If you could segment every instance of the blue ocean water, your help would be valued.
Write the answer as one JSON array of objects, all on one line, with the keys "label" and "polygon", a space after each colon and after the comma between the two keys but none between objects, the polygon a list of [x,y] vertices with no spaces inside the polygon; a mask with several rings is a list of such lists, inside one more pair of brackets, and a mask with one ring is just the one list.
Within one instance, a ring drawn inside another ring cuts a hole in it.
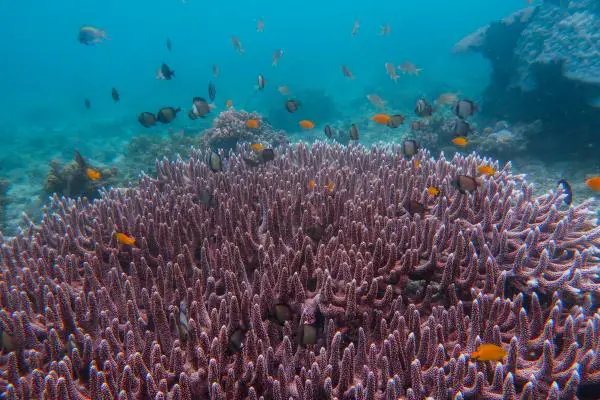
[{"label": "blue ocean water", "polygon": [[[490,66],[484,58],[476,54],[454,55],[451,51],[453,45],[468,33],[527,5],[526,0],[332,1],[283,2],[279,1],[247,1],[209,2],[201,0],[93,1],[35,1],[12,2],[4,6],[0,25],[3,59],[0,85],[2,89],[0,121],[0,175],[12,181],[8,195],[20,201],[32,201],[42,185],[51,159],[72,160],[73,149],[79,149],[87,157],[109,164],[118,162],[123,156],[123,146],[132,137],[140,134],[163,135],[169,127],[143,128],[136,120],[141,110],[154,112],[164,106],[189,107],[193,96],[206,96],[207,82],[214,81],[218,90],[216,104],[223,110],[226,99],[231,99],[238,108],[265,113],[283,101],[276,88],[281,85],[288,86],[292,94],[306,90],[316,90],[328,96],[344,118],[352,118],[358,104],[366,102],[365,94],[376,93],[386,100],[411,107],[420,95],[436,96],[442,92],[458,92],[477,100],[490,78]],[[397,65],[410,60],[425,72],[419,77],[401,76],[396,84],[386,76],[384,65],[387,61]],[[84,46],[76,40],[81,25],[93,25],[106,30],[111,40],[94,46]],[[210,119],[192,123],[181,114],[169,128],[191,127],[200,131],[210,125]],[[155,80],[156,71],[164,61],[177,72],[175,79],[168,81]],[[281,48],[285,51],[278,68],[271,67],[273,52]],[[264,92],[255,90],[257,74],[264,74],[267,84]],[[246,51],[238,55],[231,42],[232,35],[238,37]],[[341,65],[347,65],[356,78],[349,82],[341,72]],[[118,88],[122,100],[115,104],[110,95],[112,87]],[[379,36],[380,26],[390,23],[390,36]],[[360,33],[354,38],[351,32],[355,20],[360,21]],[[219,65],[220,75],[216,80],[212,75],[212,64]],[[257,19],[264,19],[264,32],[256,32]],[[84,98],[91,100],[91,110],[84,107]],[[168,37],[174,48],[169,52],[165,44]],[[320,128],[329,121],[315,121]]]}]

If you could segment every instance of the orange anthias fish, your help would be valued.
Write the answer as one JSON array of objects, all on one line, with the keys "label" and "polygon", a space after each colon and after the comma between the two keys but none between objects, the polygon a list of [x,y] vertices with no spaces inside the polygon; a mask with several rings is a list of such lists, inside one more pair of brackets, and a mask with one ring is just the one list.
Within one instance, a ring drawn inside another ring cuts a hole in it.
[{"label": "orange anthias fish", "polygon": [[439,188],[432,186],[431,186],[427,188],[427,192],[429,195],[434,197],[439,195],[440,193],[440,192]]},{"label": "orange anthias fish", "polygon": [[305,129],[312,129],[316,126],[315,125],[312,121],[308,120],[301,120],[299,123],[300,126]]},{"label": "orange anthias fish", "polygon": [[87,168],[86,170],[86,174],[89,180],[90,179],[91,181],[95,181],[101,178],[101,174],[99,171],[92,168]]},{"label": "orange anthias fish", "polygon": [[496,170],[492,167],[488,165],[482,165],[477,168],[477,172],[483,175],[485,175],[490,176],[495,174],[496,172]]},{"label": "orange anthias fish", "polygon": [[480,344],[475,352],[471,352],[470,356],[472,360],[485,361],[501,361],[507,354],[505,350],[501,347],[494,344]]},{"label": "orange anthias fish", "polygon": [[334,188],[334,183],[330,183],[326,185],[325,184],[325,188],[330,192],[332,192]]},{"label": "orange anthias fish", "polygon": [[453,143],[457,146],[461,147],[465,147],[467,146],[469,142],[468,141],[465,137],[457,137],[453,139],[452,138],[452,143]]},{"label": "orange anthias fish", "polygon": [[389,115],[385,114],[376,114],[370,119],[379,124],[385,125],[389,122],[391,117]]},{"label": "orange anthias fish", "polygon": [[312,190],[315,188],[316,184],[315,180],[313,179],[312,179],[308,181],[308,187],[311,191]]},{"label": "orange anthias fish", "polygon": [[416,169],[420,168],[421,164],[420,166],[420,161],[418,160],[414,160],[414,163],[413,164]]},{"label": "orange anthias fish", "polygon": [[264,145],[260,143],[254,143],[250,146],[254,151],[258,152],[262,152],[260,151],[264,150]]},{"label": "orange anthias fish", "polygon": [[246,122],[246,127],[252,129],[256,129],[258,128],[260,124],[258,120],[255,119],[251,119]]},{"label": "orange anthias fish", "polygon": [[118,243],[126,245],[134,245],[136,241],[133,237],[121,232],[115,232],[114,235]]},{"label": "orange anthias fish", "polygon": [[596,176],[590,178],[585,181],[586,185],[591,189],[595,191],[600,191],[600,176]]}]

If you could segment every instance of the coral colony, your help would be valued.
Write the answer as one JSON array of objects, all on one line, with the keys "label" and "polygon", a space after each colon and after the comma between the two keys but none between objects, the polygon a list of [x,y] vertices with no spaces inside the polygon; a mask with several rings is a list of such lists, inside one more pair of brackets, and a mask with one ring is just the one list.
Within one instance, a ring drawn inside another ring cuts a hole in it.
[{"label": "coral colony", "polygon": [[[280,149],[275,160],[255,168],[247,166],[240,155],[231,155],[225,172],[212,173],[205,162],[206,154],[194,153],[188,161],[157,161],[157,179],[143,176],[138,188],[110,191],[94,202],[56,198],[41,224],[2,244],[0,298],[2,390],[6,399],[273,399],[277,400],[360,399],[574,399],[578,384],[600,381],[600,315],[597,310],[600,228],[594,225],[586,203],[566,209],[561,192],[534,197],[532,187],[505,167],[470,194],[460,194],[450,183],[458,174],[473,175],[484,160],[476,156],[434,159],[421,150],[418,164],[404,158],[396,146],[385,149],[333,146],[320,143]],[[473,361],[469,355],[483,342],[502,346],[507,355],[500,361]],[[117,243],[113,232],[126,232],[137,240],[133,247]],[[407,204],[412,200],[424,203],[425,212],[409,214]],[[208,188],[216,198],[207,206],[197,199]],[[430,184],[440,188],[441,194],[433,199],[425,191]],[[334,182],[333,191],[323,187]],[[309,189],[308,180],[318,183]]]}]

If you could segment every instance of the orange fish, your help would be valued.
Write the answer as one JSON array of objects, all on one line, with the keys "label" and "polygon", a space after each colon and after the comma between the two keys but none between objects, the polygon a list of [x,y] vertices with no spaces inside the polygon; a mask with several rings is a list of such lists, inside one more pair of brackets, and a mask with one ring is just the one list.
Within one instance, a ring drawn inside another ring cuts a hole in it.
[{"label": "orange fish", "polygon": [[377,114],[371,118],[374,122],[379,123],[377,124],[387,125],[391,118],[389,115],[385,114]]},{"label": "orange fish", "polygon": [[91,181],[95,181],[101,178],[101,173],[97,170],[91,168],[87,168],[86,170],[86,174],[89,180],[90,179]]},{"label": "orange fish", "polygon": [[413,164],[415,168],[418,168],[416,169],[420,168],[420,162],[419,160],[415,160]]},{"label": "orange fish", "polygon": [[254,143],[250,146],[254,151],[258,152],[262,152],[260,151],[264,150],[264,145],[263,145],[260,143]]},{"label": "orange fish", "polygon": [[475,352],[471,353],[470,356],[472,360],[485,361],[501,361],[507,354],[505,350],[501,347],[494,344],[480,344]]},{"label": "orange fish", "polygon": [[477,172],[483,175],[485,175],[490,176],[495,174],[496,172],[496,170],[492,167],[488,165],[482,165],[477,168]]},{"label": "orange fish", "polygon": [[227,108],[231,108],[233,107],[233,103],[232,100],[227,100],[226,102],[226,106]]},{"label": "orange fish", "polygon": [[456,138],[452,139],[452,143],[453,143],[457,146],[461,147],[465,147],[467,146],[469,142],[468,141],[465,137],[454,137]]},{"label": "orange fish", "polygon": [[325,188],[330,192],[332,192],[334,188],[334,183],[330,183],[326,185],[325,184]]},{"label": "orange fish", "polygon": [[299,123],[300,126],[305,129],[312,129],[316,126],[315,125],[312,121],[306,120],[301,120]]},{"label": "orange fish", "polygon": [[258,120],[254,119],[249,119],[246,123],[246,127],[251,129],[255,129],[259,128],[260,124]]},{"label": "orange fish", "polygon": [[600,176],[596,176],[590,178],[585,181],[586,185],[591,189],[595,191],[600,191]]},{"label": "orange fish", "polygon": [[114,235],[118,243],[126,245],[134,245],[136,241],[135,238],[124,233],[119,232],[115,232]]},{"label": "orange fish", "polygon": [[439,195],[440,193],[440,192],[439,188],[432,186],[431,186],[427,188],[427,192],[429,195],[434,197]]},{"label": "orange fish", "polygon": [[316,184],[314,179],[310,179],[312,180],[309,180],[308,185],[309,189],[312,190],[314,189]]}]

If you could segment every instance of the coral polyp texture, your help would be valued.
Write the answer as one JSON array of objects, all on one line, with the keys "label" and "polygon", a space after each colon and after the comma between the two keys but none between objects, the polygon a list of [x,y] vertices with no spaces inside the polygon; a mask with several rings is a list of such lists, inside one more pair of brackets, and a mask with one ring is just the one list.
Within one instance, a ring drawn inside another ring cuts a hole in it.
[{"label": "coral polyp texture", "polygon": [[[157,178],[142,177],[138,188],[108,191],[97,201],[54,199],[51,210],[39,226],[31,225],[15,238],[3,243],[0,300],[2,389],[8,399],[371,399],[574,399],[579,383],[600,382],[600,316],[592,305],[598,302],[598,245],[600,234],[585,203],[565,210],[561,192],[536,197],[524,178],[475,155],[433,159],[425,151],[406,161],[398,148],[341,147],[320,143],[281,148],[275,160],[251,169],[239,155],[230,155],[225,172],[212,173],[204,161],[206,154],[194,153],[189,160],[157,161]],[[500,172],[484,180],[474,193],[462,194],[450,183],[458,174],[473,175],[481,163],[492,163]],[[482,343],[502,345],[507,355],[500,361],[473,361],[469,354]],[[113,232],[126,232],[137,240],[133,247],[116,243]],[[422,212],[409,214],[411,200],[424,204]],[[425,189],[433,184],[442,194],[431,198]],[[204,201],[208,189],[215,201]]]},{"label": "coral polyp texture", "polygon": [[[206,129],[201,140],[201,144],[209,146],[215,149],[221,148],[227,150],[233,150],[239,142],[262,142],[274,147],[287,142],[287,138],[285,132],[275,130],[260,114],[252,112],[238,111],[233,109],[229,109],[220,113],[214,120],[211,128]],[[256,120],[258,125],[255,129],[247,125],[249,120]]]}]

